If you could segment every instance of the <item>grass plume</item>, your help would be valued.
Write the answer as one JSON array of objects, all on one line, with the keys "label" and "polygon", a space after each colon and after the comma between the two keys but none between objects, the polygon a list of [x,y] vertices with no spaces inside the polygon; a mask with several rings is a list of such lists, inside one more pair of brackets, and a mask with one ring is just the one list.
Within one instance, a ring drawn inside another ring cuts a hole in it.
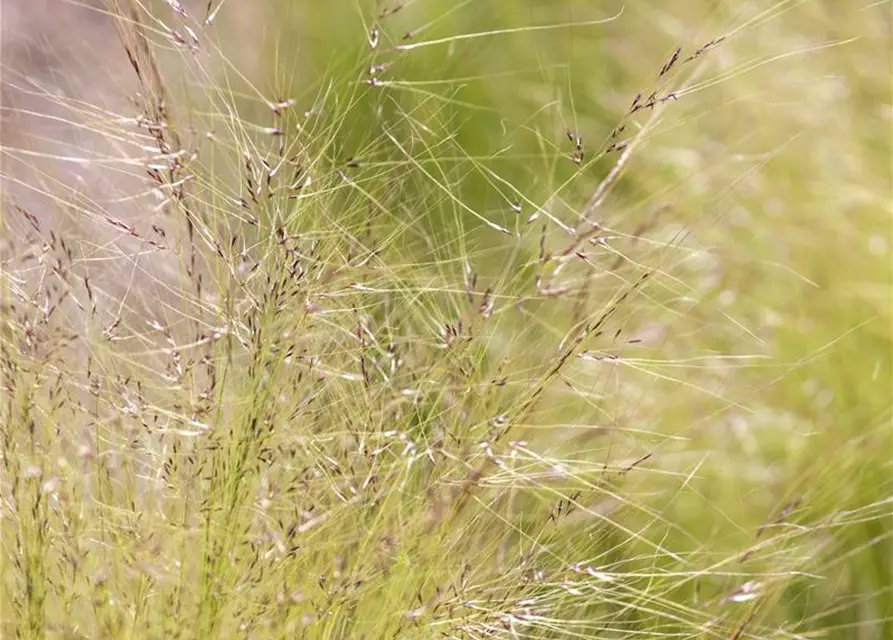
[{"label": "grass plume", "polygon": [[889,122],[888,12],[881,3],[838,16],[831,1],[750,2],[734,9],[696,0],[672,11],[656,4],[606,8],[554,2],[530,7],[430,0],[401,3],[193,3],[111,0],[101,9],[80,7],[116,34],[118,55],[94,74],[109,84],[99,96],[71,79],[4,66],[2,309],[2,633],[11,637],[364,638],[890,637],[893,632],[889,262],[889,150],[875,137]]}]

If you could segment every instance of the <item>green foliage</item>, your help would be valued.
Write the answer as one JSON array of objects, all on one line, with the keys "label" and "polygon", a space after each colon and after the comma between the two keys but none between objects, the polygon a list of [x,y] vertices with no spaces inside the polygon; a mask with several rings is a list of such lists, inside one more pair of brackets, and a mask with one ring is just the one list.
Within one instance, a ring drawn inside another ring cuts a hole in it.
[{"label": "green foliage", "polygon": [[[110,109],[4,68],[6,87],[45,99],[45,110],[5,107],[21,116],[62,123],[79,143],[25,135],[4,146],[2,383],[3,637],[370,638],[893,637],[893,562],[890,316],[890,157],[880,133],[890,128],[889,10],[883,3],[850,9],[829,1],[638,3],[497,3],[418,0],[396,5],[336,1],[241,3],[231,0],[208,25],[204,7],[110,2],[104,18],[116,26],[130,73],[129,102]],[[72,179],[62,167],[70,160],[97,180]]]}]

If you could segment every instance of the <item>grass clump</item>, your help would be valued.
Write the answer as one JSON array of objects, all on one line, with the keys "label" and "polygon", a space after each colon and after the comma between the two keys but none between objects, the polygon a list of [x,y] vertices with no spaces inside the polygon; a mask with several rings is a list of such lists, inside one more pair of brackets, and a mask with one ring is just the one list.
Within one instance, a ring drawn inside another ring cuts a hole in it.
[{"label": "grass clump", "polygon": [[4,212],[2,367],[3,633],[22,637],[611,638],[672,636],[729,638],[888,637],[893,630],[890,454],[889,159],[874,137],[889,121],[888,65],[877,52],[890,36],[882,4],[838,16],[830,1],[754,3],[734,8],[693,1],[676,15],[657,5],[608,10],[565,3],[500,9],[430,0],[390,6],[271,2],[254,5],[111,2],[96,15],[116,29],[127,85],[111,60],[105,72],[130,101],[80,94],[65,82],[4,68],[4,117],[24,126],[3,142]]}]

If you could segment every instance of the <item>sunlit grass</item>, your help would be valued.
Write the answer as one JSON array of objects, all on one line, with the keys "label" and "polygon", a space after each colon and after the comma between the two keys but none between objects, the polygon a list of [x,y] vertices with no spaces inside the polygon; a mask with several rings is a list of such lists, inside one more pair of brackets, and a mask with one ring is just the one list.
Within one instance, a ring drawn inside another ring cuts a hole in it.
[{"label": "sunlit grass", "polygon": [[609,638],[656,636],[733,638],[888,637],[893,634],[890,307],[890,165],[889,8],[882,4],[848,8],[823,1],[617,5],[446,2],[426,0],[376,7],[349,3],[231,2],[220,5],[108,8],[130,76],[118,97],[73,95],[68,85],[4,67],[5,117],[27,124],[3,141],[3,633],[22,637]]}]

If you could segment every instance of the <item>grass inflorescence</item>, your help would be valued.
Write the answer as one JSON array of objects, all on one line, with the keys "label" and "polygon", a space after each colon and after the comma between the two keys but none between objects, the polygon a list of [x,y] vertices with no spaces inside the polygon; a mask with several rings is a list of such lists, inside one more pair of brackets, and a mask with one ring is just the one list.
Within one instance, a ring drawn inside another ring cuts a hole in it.
[{"label": "grass inflorescence", "polygon": [[889,263],[889,156],[877,133],[889,129],[888,17],[882,3],[844,12],[821,0],[751,2],[732,9],[694,0],[676,15],[664,7],[414,1],[402,3],[193,3],[110,0],[102,10],[81,7],[117,35],[112,57],[86,81],[4,67],[3,143],[2,358],[2,628],[10,637],[353,638],[887,638],[893,631]]}]

